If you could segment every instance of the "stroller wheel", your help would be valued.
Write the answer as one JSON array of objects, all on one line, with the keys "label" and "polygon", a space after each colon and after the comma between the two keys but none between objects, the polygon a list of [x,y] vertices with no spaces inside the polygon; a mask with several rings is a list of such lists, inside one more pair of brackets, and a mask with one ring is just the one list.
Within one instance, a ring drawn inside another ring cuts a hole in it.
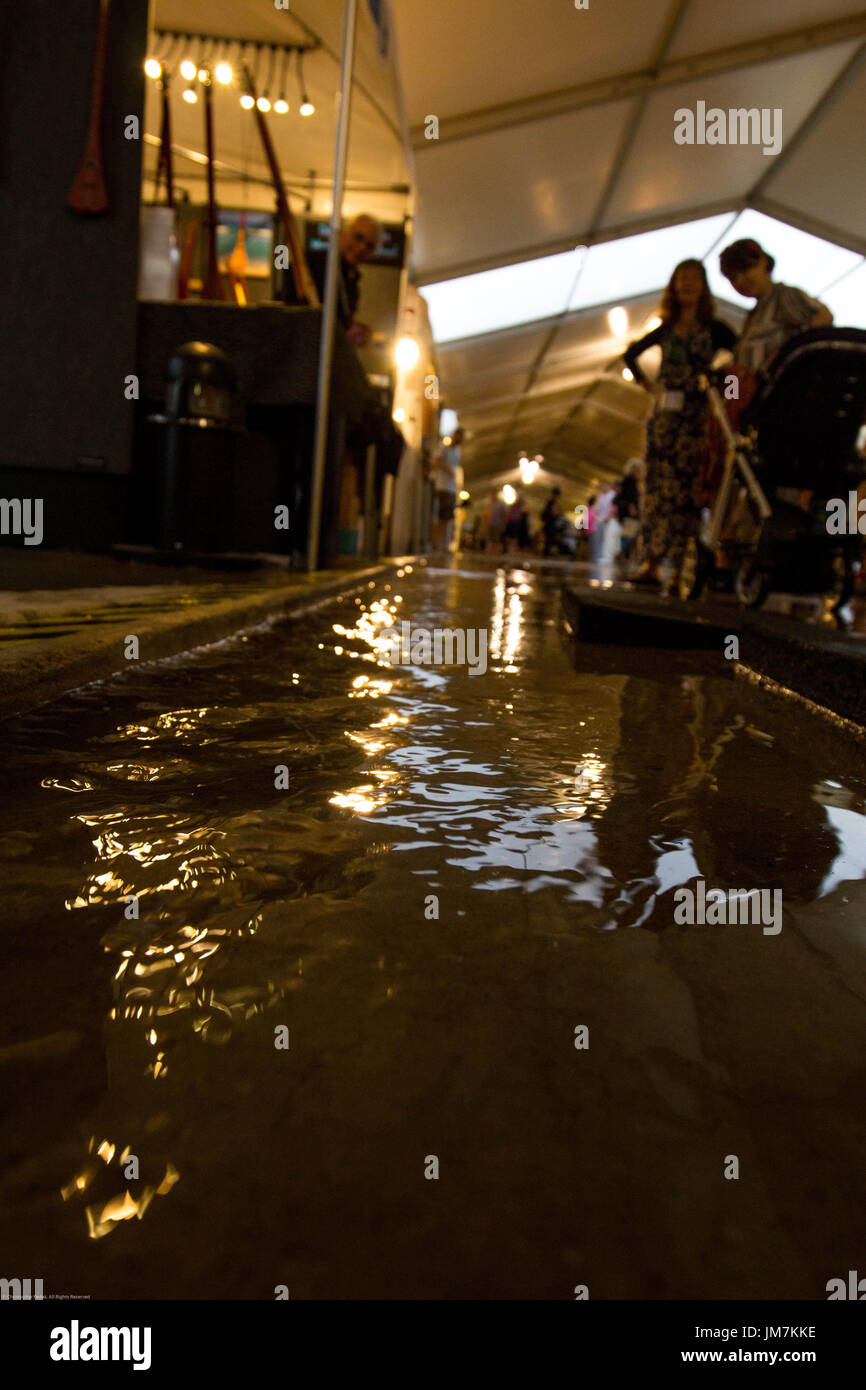
[{"label": "stroller wheel", "polygon": [[690,537],[686,544],[679,573],[678,591],[681,601],[697,600],[705,586],[710,568],[710,559],[706,550],[696,537]]},{"label": "stroller wheel", "polygon": [[736,573],[735,582],[735,591],[740,603],[749,608],[759,608],[767,597],[770,587],[770,577],[767,571],[762,568],[755,557],[750,557],[742,562]]}]

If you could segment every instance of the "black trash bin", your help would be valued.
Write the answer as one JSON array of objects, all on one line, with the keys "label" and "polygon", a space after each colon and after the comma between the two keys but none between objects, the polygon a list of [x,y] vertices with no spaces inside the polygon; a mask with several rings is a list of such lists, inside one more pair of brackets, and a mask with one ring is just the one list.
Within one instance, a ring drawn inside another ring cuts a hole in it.
[{"label": "black trash bin", "polygon": [[237,440],[244,427],[237,387],[237,374],[231,361],[218,347],[202,342],[188,342],[179,347],[169,360],[165,372],[166,386],[164,412],[147,418],[150,425],[157,428],[159,443],[155,473],[157,533],[154,539],[158,549],[202,553],[224,553],[238,548],[235,537],[235,504],[237,484]]}]

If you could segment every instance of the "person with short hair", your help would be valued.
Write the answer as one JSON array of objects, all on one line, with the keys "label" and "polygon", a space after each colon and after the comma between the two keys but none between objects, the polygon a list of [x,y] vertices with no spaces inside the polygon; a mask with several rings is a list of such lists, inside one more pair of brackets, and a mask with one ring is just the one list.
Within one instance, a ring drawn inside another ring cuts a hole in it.
[{"label": "person with short hair", "polygon": [[749,314],[734,350],[735,364],[747,371],[754,372],[766,369],[789,338],[810,328],[832,325],[833,315],[821,301],[796,288],[771,279],[776,260],[754,239],[740,239],[724,249],[720,255],[720,270],[736,291],[746,298],[755,298],[756,304]]},{"label": "person with short hair", "polygon": [[[808,329],[833,325],[833,315],[823,303],[799,289],[771,279],[776,260],[755,239],[740,239],[720,252],[720,269],[738,294],[756,301],[746,320],[734,350],[734,363],[728,371],[737,381],[736,393],[724,402],[733,429],[739,429],[741,415],[754,397],[760,378],[789,339]],[[726,542],[737,544],[757,534],[749,506],[735,493],[731,499],[720,529],[720,546],[716,558],[717,576],[727,573],[728,583],[732,584],[736,550],[726,548]],[[719,431],[714,428],[715,475],[720,478],[723,467],[724,445]]]}]

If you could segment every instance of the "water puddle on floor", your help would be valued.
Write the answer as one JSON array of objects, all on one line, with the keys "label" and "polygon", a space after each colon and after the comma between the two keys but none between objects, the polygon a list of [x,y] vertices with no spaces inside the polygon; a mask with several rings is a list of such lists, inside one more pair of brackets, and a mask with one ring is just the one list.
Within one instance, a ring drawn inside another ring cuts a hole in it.
[{"label": "water puddle on floor", "polygon": [[[779,1129],[810,1147],[828,1191],[854,1182],[863,1147],[862,1078],[866,800],[863,746],[843,730],[734,678],[722,655],[573,648],[560,624],[558,584],[524,571],[407,570],[299,618],[90,687],[6,724],[0,849],[5,885],[0,1067],[10,1100],[1,1127],[0,1237],[9,1268],[38,1271],[51,1292],[112,1297],[268,1297],[283,1283],[298,1297],[564,1297],[587,1269],[600,1297],[819,1297],[822,1261],[844,1262],[853,1219],[844,1199],[804,1220],[806,1178],[766,1187],[781,1157]],[[674,920],[674,892],[699,878],[727,890],[780,890],[786,925],[775,935],[756,925],[684,925]],[[381,632],[402,624],[484,634],[484,658],[469,666],[389,666]],[[723,1210],[716,1169],[736,1141],[763,1175],[739,1215]],[[592,1039],[578,1082],[574,1034],[583,1025]],[[422,1176],[430,1153],[443,1161],[439,1185]],[[700,1250],[712,1238],[719,1251],[709,1269]],[[677,1174],[669,1208],[657,1195]]]}]

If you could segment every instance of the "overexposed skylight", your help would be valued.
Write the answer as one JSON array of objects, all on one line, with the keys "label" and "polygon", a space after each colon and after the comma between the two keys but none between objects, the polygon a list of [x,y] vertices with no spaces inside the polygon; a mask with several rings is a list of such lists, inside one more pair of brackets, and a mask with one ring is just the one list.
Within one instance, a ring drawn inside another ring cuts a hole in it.
[{"label": "overexposed skylight", "polygon": [[577,273],[583,251],[571,251],[425,286],[421,291],[427,303],[435,340],[441,342],[467,337],[560,314],[565,306]]},{"label": "overexposed skylight", "polygon": [[688,258],[702,260],[731,224],[732,214],[728,213],[594,245],[589,249],[577,289],[568,306],[570,310],[636,297],[666,286],[677,263]]},{"label": "overexposed skylight", "polygon": [[848,326],[866,329],[866,260],[861,259],[857,268],[826,290],[820,291],[819,296],[834,315],[834,321],[837,326]]},{"label": "overexposed skylight", "polygon": [[731,303],[752,307],[752,302],[739,297],[718,269],[719,252],[733,241],[749,236],[759,241],[776,259],[774,278],[799,287],[823,299],[833,311],[837,324],[866,328],[866,261],[858,254],[750,209],[738,215],[732,212],[582,248],[423,287],[435,340],[443,343],[552,317],[573,310],[624,301],[664,289],[677,262],[690,257],[704,260],[713,293]]},{"label": "overexposed skylight", "polygon": [[723,247],[743,238],[753,238],[775,258],[774,279],[800,288],[817,297],[826,287],[857,265],[863,258],[858,254],[753,210],[747,208],[737,219],[715,251],[706,259],[706,267],[713,294],[723,296],[731,302],[751,308],[754,301],[740,297],[718,269],[719,253]]}]

